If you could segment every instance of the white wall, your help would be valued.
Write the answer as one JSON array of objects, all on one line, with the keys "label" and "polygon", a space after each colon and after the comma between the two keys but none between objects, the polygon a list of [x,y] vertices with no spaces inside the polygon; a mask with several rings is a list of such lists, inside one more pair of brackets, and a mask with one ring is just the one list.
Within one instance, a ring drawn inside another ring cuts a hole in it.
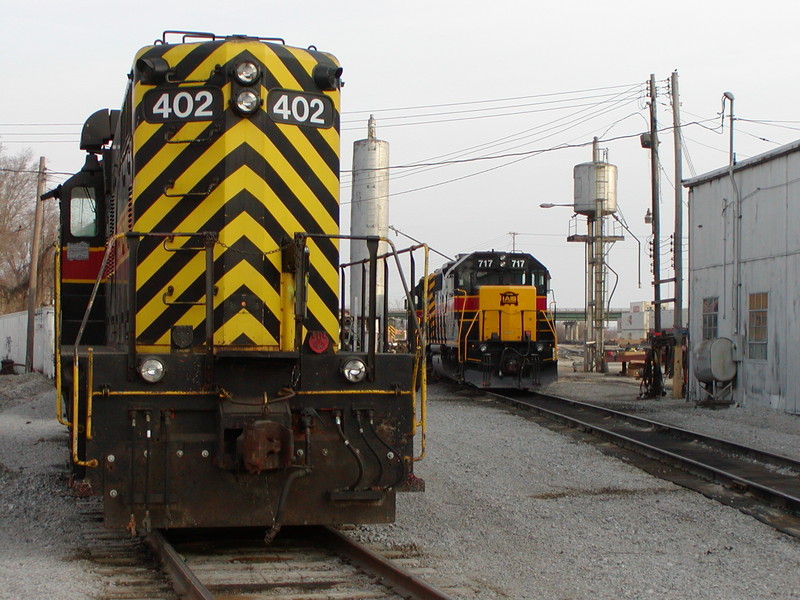
[{"label": "white wall", "polygon": [[[760,406],[800,414],[800,385],[796,373],[800,359],[800,270],[800,148],[800,142],[740,163],[735,170],[736,191],[726,173],[711,174],[689,183],[690,303],[689,324],[691,343],[696,344],[702,340],[702,298],[719,297],[718,337],[726,337],[738,343],[737,377],[734,389],[734,401],[746,406]],[[769,294],[767,360],[748,357],[749,323],[748,301],[750,294],[764,292]],[[739,253],[734,242],[735,211],[737,199],[740,207],[741,241]],[[692,397],[698,398],[699,382],[690,374],[689,387]],[[737,312],[737,261],[740,280]]]},{"label": "white wall", "polygon": [[[27,322],[27,311],[0,315],[0,359],[11,359],[20,366],[15,369],[17,373],[23,372],[26,358]],[[54,314],[53,307],[44,307],[36,310],[34,338],[33,369],[45,375],[50,378],[54,377]]]}]

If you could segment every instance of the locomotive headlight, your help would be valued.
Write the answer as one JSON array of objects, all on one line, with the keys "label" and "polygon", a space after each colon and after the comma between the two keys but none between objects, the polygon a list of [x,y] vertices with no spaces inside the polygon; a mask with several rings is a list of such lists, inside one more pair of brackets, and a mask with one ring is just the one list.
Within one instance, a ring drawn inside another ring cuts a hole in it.
[{"label": "locomotive headlight", "polygon": [[367,369],[365,363],[360,359],[354,358],[346,361],[342,366],[341,372],[346,380],[352,383],[358,383],[364,380],[367,373]]},{"label": "locomotive headlight", "polygon": [[488,349],[488,347],[486,344],[482,344],[479,348],[479,349],[481,353],[485,353]]},{"label": "locomotive headlight", "polygon": [[536,346],[537,353],[538,352],[543,352],[545,348],[545,345],[542,343],[538,343]]},{"label": "locomotive headlight", "polygon": [[154,358],[149,358],[142,361],[139,366],[139,374],[144,380],[150,383],[155,383],[160,381],[163,379],[165,372],[164,364],[158,359]]},{"label": "locomotive headlight", "polygon": [[249,115],[255,112],[259,108],[261,101],[258,95],[251,90],[245,90],[238,93],[235,100],[235,105],[238,111],[245,115]]},{"label": "locomotive headlight", "polygon": [[251,62],[247,61],[238,64],[235,68],[235,77],[242,85],[249,85],[255,82],[259,77],[260,73],[257,66]]}]

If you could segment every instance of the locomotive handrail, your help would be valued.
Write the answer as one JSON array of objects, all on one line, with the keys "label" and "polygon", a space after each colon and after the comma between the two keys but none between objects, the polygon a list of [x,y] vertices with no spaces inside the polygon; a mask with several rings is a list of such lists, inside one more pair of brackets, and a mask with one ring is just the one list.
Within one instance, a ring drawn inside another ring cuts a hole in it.
[{"label": "locomotive handrail", "polygon": [[[412,436],[419,428],[420,432],[420,453],[416,456],[412,457],[412,461],[419,461],[424,458],[426,451],[427,405],[427,379],[426,358],[425,354],[427,346],[428,305],[427,301],[429,277],[428,273],[429,265],[429,247],[425,244],[421,244],[424,249],[423,303],[423,319],[424,327],[420,327],[416,314],[416,310],[413,310],[415,327],[419,340],[419,344],[415,350],[418,355],[416,362],[416,369],[419,369],[420,385],[420,422],[416,418],[416,403],[412,401],[413,423]],[[416,372],[413,377],[413,382],[418,381]]]},{"label": "locomotive handrail", "polygon": [[[465,302],[462,303],[461,308],[461,317],[459,320],[458,343],[457,348],[457,358],[459,363],[463,362],[461,359],[462,352],[461,348],[462,340],[462,335],[463,325],[465,317],[464,317],[466,310],[466,299],[469,295],[467,291],[461,288],[454,290],[454,295],[457,291],[464,295]],[[469,328],[463,337],[464,349],[464,354],[466,357],[466,340],[477,318],[477,311],[471,323]]]},{"label": "locomotive handrail", "polygon": [[[98,462],[95,458],[87,461],[81,460],[78,455],[78,442],[79,426],[78,422],[79,398],[79,346],[98,292],[99,286],[103,278],[110,254],[118,239],[122,238],[126,234],[117,234],[107,239],[104,253],[92,291],[77,334],[73,350],[72,408],[71,437],[72,461],[79,466],[94,468],[98,466]],[[90,435],[91,429],[91,387],[87,388],[87,405],[85,430],[87,435],[87,439],[91,439]],[[89,347],[87,382],[87,386],[92,386],[93,349]]]},{"label": "locomotive handrail", "polygon": [[[207,353],[213,353],[213,331],[208,331],[210,327],[208,312],[213,320],[213,311],[209,309],[209,287],[213,290],[213,282],[209,285],[211,278],[208,264],[210,260],[213,267],[213,255],[209,257],[213,250],[213,242],[216,234],[205,232],[191,233],[169,232],[126,232],[111,236],[106,242],[104,253],[92,291],[73,346],[72,419],[68,425],[71,427],[71,438],[72,460],[76,465],[95,468],[99,462],[95,459],[84,461],[78,457],[78,441],[80,425],[78,421],[80,377],[79,372],[79,347],[92,309],[109,260],[110,255],[118,240],[122,238],[161,237],[203,237],[205,241],[205,249],[207,257],[206,290],[206,329]],[[87,395],[86,418],[84,429],[87,439],[91,439],[92,418],[93,380],[93,348],[87,348]],[[132,352],[135,352],[135,334],[131,339]],[[61,410],[57,399],[57,411]],[[56,392],[60,399],[60,393]]]},{"label": "locomotive handrail", "polygon": [[55,242],[54,263],[54,280],[56,283],[54,297],[54,311],[55,315],[54,324],[56,345],[55,362],[56,398],[56,416],[59,423],[67,427],[71,427],[71,421],[65,421],[62,417],[63,408],[62,369],[60,346],[61,336],[61,245]]},{"label": "locomotive handrail", "polygon": [[[417,420],[417,404],[413,403],[413,414],[412,435],[420,431],[420,454],[412,457],[412,461],[418,461],[424,458],[426,451],[427,411],[427,383],[426,370],[420,366],[425,363],[425,354],[427,343],[428,304],[427,300],[423,301],[422,322],[425,326],[421,326],[419,317],[416,310],[408,310],[414,328],[419,334],[419,344],[415,351],[414,368],[412,375],[412,390],[419,375],[420,379],[420,389],[419,420]],[[340,264],[340,270],[350,267],[367,264],[373,260],[385,260],[393,256],[402,284],[407,306],[413,308],[415,304],[407,284],[403,270],[400,264],[399,254],[410,253],[423,248],[424,260],[424,269],[423,298],[427,299],[428,289],[429,247],[425,244],[417,244],[398,251],[396,247],[390,239],[379,236],[358,236],[315,234],[298,234],[308,237],[323,237],[339,239],[385,241],[390,247],[392,251],[386,253],[358,261]],[[370,315],[370,327],[374,327],[374,315]],[[370,296],[374,298],[374,290]],[[374,334],[369,336],[374,339]]]},{"label": "locomotive handrail", "polygon": [[[134,258],[130,264],[135,265],[138,259],[138,244],[141,238],[165,238],[165,241],[174,237],[190,237],[202,238],[205,257],[205,340],[206,351],[205,382],[210,384],[212,380],[214,348],[214,323],[213,304],[214,288],[213,273],[213,251],[215,244],[219,243],[219,233],[211,231],[189,232],[139,232],[132,231],[122,234],[131,241],[131,253]],[[128,333],[129,343],[128,351],[129,369],[133,369],[136,352],[136,342],[135,319],[131,319],[129,325],[131,329]],[[130,286],[132,293],[136,288],[135,268],[131,277]],[[130,307],[134,308],[134,302],[132,298]]]},{"label": "locomotive handrail", "polygon": [[552,313],[548,310],[543,310],[539,312],[541,312],[545,321],[548,325],[550,329],[554,336],[554,341],[556,334],[555,322],[552,317]]},{"label": "locomotive handrail", "polygon": [[[405,297],[410,306],[413,306],[413,298],[410,293],[406,279],[399,261],[399,253],[394,244],[390,239],[380,236],[356,236],[339,234],[297,233],[297,238],[324,239],[336,239],[359,240],[370,242],[385,242],[390,246],[391,251],[382,256],[387,258],[390,256],[394,257],[397,268],[399,274]],[[416,314],[412,311],[416,328],[419,324],[416,318]],[[369,259],[377,261],[378,256],[377,254]],[[427,253],[428,246],[423,244],[423,246]],[[374,323],[368,323],[368,326],[374,327]],[[365,261],[360,261],[352,264],[359,264]],[[370,315],[370,322],[374,316]],[[348,264],[339,266],[352,266]]]},{"label": "locomotive handrail", "polygon": [[182,43],[187,43],[188,39],[192,38],[200,40],[207,39],[213,40],[224,39],[228,37],[238,37],[256,40],[264,42],[267,41],[278,42],[284,45],[287,44],[283,38],[275,37],[234,36],[224,36],[209,32],[202,32],[179,30],[164,30],[160,40],[155,40],[155,44],[168,44],[166,39],[168,35],[178,35],[182,36]]},{"label": "locomotive handrail", "polygon": [[[465,334],[463,338],[463,360],[464,362],[468,360],[468,356],[467,345],[470,334],[474,326],[478,321],[478,315],[485,311],[476,311]],[[459,343],[459,362],[461,362],[461,347]],[[461,321],[463,324],[463,317]]]}]

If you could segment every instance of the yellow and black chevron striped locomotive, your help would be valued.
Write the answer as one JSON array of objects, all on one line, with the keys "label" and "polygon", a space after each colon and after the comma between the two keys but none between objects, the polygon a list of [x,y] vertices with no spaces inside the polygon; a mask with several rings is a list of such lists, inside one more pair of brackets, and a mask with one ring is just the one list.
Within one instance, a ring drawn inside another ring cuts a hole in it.
[{"label": "yellow and black chevron striped locomotive", "polygon": [[[339,106],[342,68],[331,54],[286,46],[282,40],[167,31],[163,39],[138,51],[121,110],[95,112],[85,124],[80,146],[88,152],[85,167],[52,194],[60,197],[62,221],[58,271],[59,350],[57,356],[60,419],[71,428],[72,480],[86,492],[103,496],[106,526],[131,529],[383,522],[394,520],[396,490],[422,488],[413,473],[415,433],[420,429],[424,389],[414,392],[422,349],[400,354],[386,352],[372,317],[363,352],[344,352],[339,341],[344,308],[339,301],[339,207]],[[363,238],[371,253],[371,272],[378,269],[378,238]]]},{"label": "yellow and black chevron striped locomotive", "polygon": [[[489,251],[458,255],[454,261],[448,262],[429,276],[427,298],[429,357],[432,369],[441,376],[481,388],[508,388],[527,389],[552,382],[557,379],[557,345],[554,322],[547,303],[550,276],[548,270],[531,255],[526,253]],[[417,299],[423,298],[421,281],[417,289]]]}]

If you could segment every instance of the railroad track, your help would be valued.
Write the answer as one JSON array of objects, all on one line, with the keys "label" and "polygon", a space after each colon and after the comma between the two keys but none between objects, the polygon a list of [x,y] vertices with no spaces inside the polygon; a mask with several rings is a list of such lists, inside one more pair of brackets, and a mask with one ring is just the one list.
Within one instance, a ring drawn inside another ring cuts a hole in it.
[{"label": "railroad track", "polygon": [[103,525],[102,505],[97,497],[79,500],[79,513],[85,521],[83,532],[86,557],[95,567],[90,571],[101,580],[104,590],[97,600],[140,600],[144,598],[155,600],[179,600],[169,582],[140,537],[131,535],[127,531],[106,529]]},{"label": "railroad track", "polygon": [[361,545],[336,529],[325,527],[287,528],[268,546],[263,542],[263,531],[168,532],[155,531],[145,539],[161,561],[179,597],[194,600],[233,598],[295,600],[338,600],[395,599],[447,600],[451,598],[395,563]]},{"label": "railroad track", "polygon": [[588,403],[538,393],[514,396],[489,393],[491,397],[522,410],[531,411],[546,419],[592,435],[614,445],[613,453],[656,475],[735,507],[788,534],[800,538],[800,462],[786,457],[765,452],[720,439]]},{"label": "railroad track", "polygon": [[131,536],[128,531],[104,529],[101,504],[93,498],[81,502],[80,511],[87,523],[84,533],[87,558],[95,564],[94,573],[102,579],[105,589],[100,600],[140,600],[144,598],[163,600],[219,600],[231,598],[286,600],[452,600],[451,596],[422,580],[419,575],[432,575],[433,571],[424,567],[424,561],[414,552],[401,552],[391,560],[362,545],[338,530],[328,527],[308,527],[286,528],[268,546],[264,541],[264,529],[154,531],[145,537]]}]

